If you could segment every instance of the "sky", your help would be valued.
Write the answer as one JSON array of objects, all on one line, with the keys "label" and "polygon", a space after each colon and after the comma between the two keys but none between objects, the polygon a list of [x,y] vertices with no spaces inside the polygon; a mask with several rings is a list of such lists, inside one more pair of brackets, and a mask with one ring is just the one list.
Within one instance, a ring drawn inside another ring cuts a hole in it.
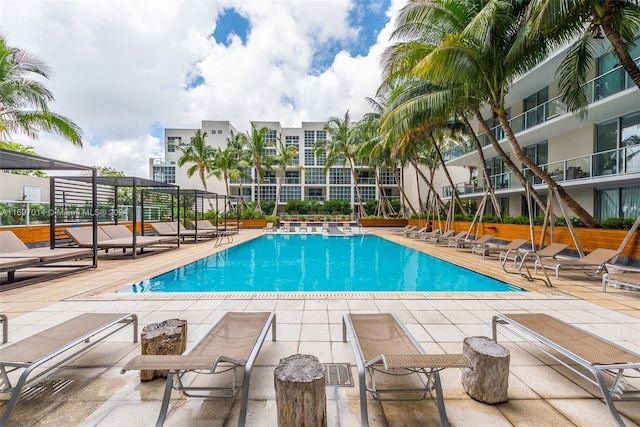
[{"label": "sky", "polygon": [[342,117],[348,109],[354,121],[371,110],[365,98],[374,98],[381,81],[380,57],[389,40],[396,13],[407,0],[8,0],[0,0],[0,31],[10,45],[25,50],[41,59],[51,69],[51,78],[44,83],[56,97],[50,109],[73,120],[83,130],[83,149],[59,137],[43,133],[37,141],[18,134],[11,136],[14,142],[32,146],[39,155],[86,165],[111,167],[127,175],[148,178],[149,157],[163,157],[163,128],[199,128],[202,120],[227,120],[241,132],[248,131],[251,121],[278,121],[285,127],[300,127],[302,121],[326,121],[331,117]]}]

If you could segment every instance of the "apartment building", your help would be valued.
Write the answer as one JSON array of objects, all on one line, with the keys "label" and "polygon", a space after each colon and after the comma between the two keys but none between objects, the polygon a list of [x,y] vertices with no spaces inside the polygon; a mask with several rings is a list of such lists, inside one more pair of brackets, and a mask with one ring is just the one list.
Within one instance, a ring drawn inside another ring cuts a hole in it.
[{"label": "apartment building", "polygon": [[[357,197],[350,170],[348,165],[335,165],[325,171],[326,155],[317,155],[313,148],[317,141],[327,140],[328,136],[324,129],[326,122],[302,122],[300,127],[292,128],[284,127],[278,122],[253,121],[252,123],[257,129],[268,128],[267,143],[274,143],[279,139],[288,146],[294,146],[299,154],[284,171],[277,167],[272,171],[267,171],[260,185],[260,200],[276,200],[277,187],[282,184],[278,200],[279,211],[283,211],[288,200],[310,200],[314,201],[337,200],[348,200],[355,208]],[[183,153],[174,147],[187,146],[197,129],[165,129],[164,158],[150,158],[150,178],[158,181],[178,184],[181,188],[204,189],[197,175],[188,178],[186,171],[189,165],[179,167],[177,163]],[[358,185],[363,202],[384,197],[391,199],[399,199],[400,193],[393,174],[391,170],[377,170],[358,164],[356,168],[358,173]],[[229,121],[202,121],[201,130],[207,133],[206,142],[212,146],[224,148],[231,133],[239,133]],[[246,200],[256,200],[258,190],[255,181],[255,171],[251,167],[247,172],[252,178],[232,181],[230,190],[231,196],[242,197]],[[211,176],[207,181],[207,190],[213,192],[226,195],[225,183]],[[275,144],[267,149],[267,154],[276,155]]]},{"label": "apartment building", "polygon": [[[568,193],[590,213],[600,220],[612,217],[634,218],[640,215],[640,91],[619,64],[617,57],[612,54],[602,54],[585,89],[589,100],[588,115],[582,120],[572,113],[568,113],[559,98],[558,86],[555,77],[558,66],[567,51],[562,50],[556,53],[516,82],[509,89],[507,103],[511,126],[525,153],[566,189]],[[483,148],[487,169],[502,211],[511,216],[528,214],[523,187],[496,152],[483,132],[478,131]],[[478,152],[471,141],[445,151],[446,165],[476,168],[476,175],[469,179],[457,182],[454,186],[462,198],[480,200],[487,191]],[[544,200],[548,197],[547,186],[510,156]],[[488,119],[492,130],[504,151],[510,153],[510,148],[500,125]],[[640,42],[630,54],[640,64]],[[449,185],[444,185],[441,192],[445,197],[451,197],[452,190]],[[545,215],[535,207],[535,215]],[[490,111],[485,111],[483,116],[491,118]],[[473,122],[474,129],[479,129],[477,122]]]}]

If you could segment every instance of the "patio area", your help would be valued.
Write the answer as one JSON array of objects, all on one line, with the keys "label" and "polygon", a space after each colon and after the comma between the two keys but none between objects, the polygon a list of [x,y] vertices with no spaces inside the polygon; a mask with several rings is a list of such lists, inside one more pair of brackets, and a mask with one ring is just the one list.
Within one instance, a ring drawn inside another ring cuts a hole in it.
[{"label": "patio area", "polygon": [[[0,312],[9,316],[9,344],[85,312],[136,312],[141,326],[169,319],[185,319],[188,323],[188,349],[225,311],[275,311],[277,316],[277,342],[267,338],[253,370],[247,416],[248,426],[276,425],[276,408],[273,372],[281,359],[297,353],[314,355],[323,363],[349,363],[355,380],[357,376],[351,343],[342,341],[342,317],[344,313],[389,312],[397,314],[428,352],[462,353],[462,340],[468,336],[491,336],[491,318],[495,313],[534,312],[546,313],[612,341],[632,351],[640,352],[640,293],[616,289],[601,292],[600,276],[590,277],[578,272],[563,273],[552,289],[503,271],[496,258],[472,257],[470,253],[451,250],[390,234],[388,229],[370,229],[366,231],[530,290],[522,293],[418,293],[194,294],[115,294],[115,290],[229,247],[214,248],[213,242],[181,246],[178,250],[132,259],[101,259],[97,269],[0,293]],[[8,426],[153,426],[159,412],[165,381],[140,382],[138,372],[119,373],[122,366],[140,351],[140,344],[132,344],[129,329],[113,336],[84,355],[68,363],[65,368],[21,398]],[[499,335],[499,342],[511,351],[509,402],[491,406],[473,400],[463,391],[460,369],[447,369],[441,372],[447,415],[452,426],[606,426],[615,425],[596,387],[514,336]],[[165,426],[236,426],[241,400],[186,398],[174,391]],[[370,426],[440,425],[435,399],[413,402],[368,402]],[[359,391],[356,380],[355,386],[327,386],[327,414],[330,427],[360,425]],[[627,426],[640,425],[640,403],[623,402],[616,405]],[[234,238],[235,245],[261,234],[262,230],[243,230]],[[640,389],[640,378],[628,378],[628,384]],[[0,402],[0,412],[7,405]]]}]

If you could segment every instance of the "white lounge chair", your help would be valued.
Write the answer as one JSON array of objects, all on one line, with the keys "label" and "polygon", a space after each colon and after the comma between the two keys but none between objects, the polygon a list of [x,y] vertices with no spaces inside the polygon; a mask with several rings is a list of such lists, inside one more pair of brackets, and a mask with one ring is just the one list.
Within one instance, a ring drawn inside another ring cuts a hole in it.
[{"label": "white lounge chair", "polygon": [[578,268],[583,272],[587,274],[597,274],[606,270],[606,264],[619,255],[619,251],[610,249],[598,248],[581,258],[571,259],[536,259],[534,266],[534,270],[536,273],[538,268],[550,269],[555,271],[555,278],[558,279],[560,270]]}]

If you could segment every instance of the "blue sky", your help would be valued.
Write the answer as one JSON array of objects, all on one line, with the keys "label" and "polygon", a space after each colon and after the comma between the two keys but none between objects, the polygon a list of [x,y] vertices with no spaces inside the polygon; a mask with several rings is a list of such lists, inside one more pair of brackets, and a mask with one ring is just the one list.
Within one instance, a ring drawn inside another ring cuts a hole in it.
[{"label": "blue sky", "polygon": [[228,120],[240,131],[249,130],[250,121],[280,121],[284,127],[299,127],[302,121],[325,121],[348,110],[356,120],[370,110],[365,98],[374,96],[380,82],[380,55],[387,44],[395,14],[405,1],[327,0],[139,0],[132,2],[113,0],[2,0],[0,7],[0,29],[11,45],[25,49],[43,60],[52,69],[52,79],[45,84],[57,98],[51,109],[74,120],[83,129],[85,149],[80,150],[54,136],[44,135],[37,142],[16,135],[13,140],[34,146],[38,153],[49,157],[81,160],[88,164],[113,167],[130,175],[147,177],[148,157],[162,157],[163,128],[197,128],[202,120]]}]

